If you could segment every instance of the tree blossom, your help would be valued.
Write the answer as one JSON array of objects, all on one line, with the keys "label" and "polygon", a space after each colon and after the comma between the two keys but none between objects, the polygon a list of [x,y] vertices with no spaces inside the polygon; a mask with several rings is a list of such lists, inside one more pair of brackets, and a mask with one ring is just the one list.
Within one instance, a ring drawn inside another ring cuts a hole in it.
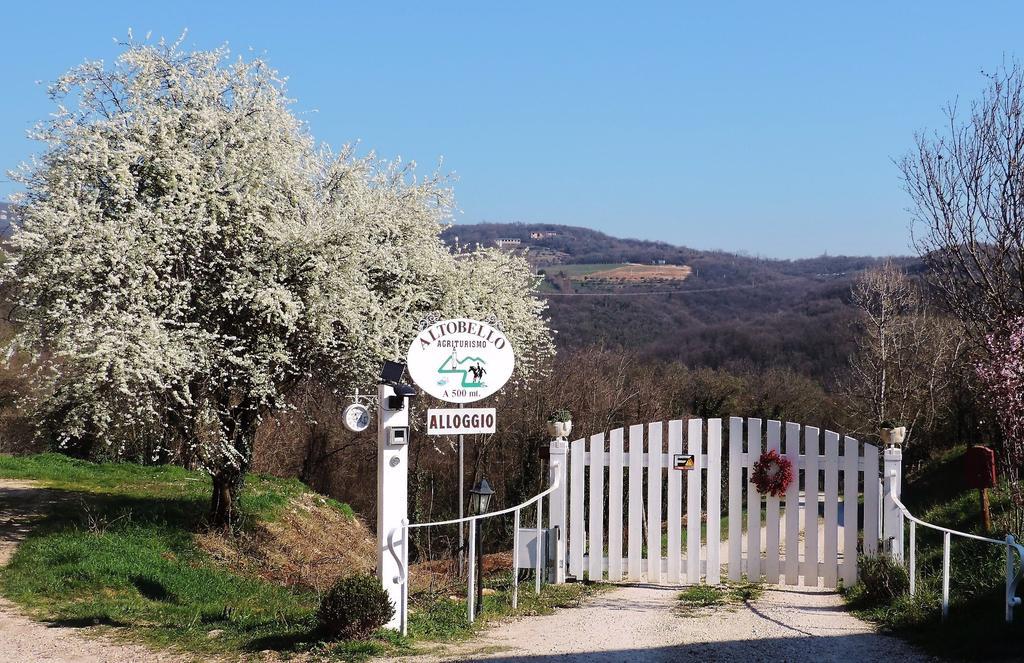
[{"label": "tree blossom", "polygon": [[213,514],[218,523],[231,520],[260,419],[284,405],[293,386],[310,377],[344,390],[372,383],[382,360],[401,357],[423,315],[497,315],[521,358],[516,378],[521,382],[537,372],[554,350],[529,265],[521,258],[490,251],[451,253],[439,237],[453,202],[444,177],[417,177],[413,165],[357,156],[350,146],[336,154],[317,144],[292,111],[283,80],[261,60],[230,59],[227,49],[191,53],[161,41],[157,44],[129,42],[112,67],[90,61],[69,71],[49,89],[58,111],[33,132],[46,146],[39,160],[13,175],[26,186],[23,221],[13,236],[5,269],[12,285],[20,329],[12,349],[30,356],[35,388],[32,404],[38,420],[62,443],[99,442],[119,450],[182,443],[214,477]]},{"label": "tree blossom", "polygon": [[1024,317],[1013,318],[1001,331],[987,335],[985,342],[987,354],[976,366],[977,374],[982,385],[982,397],[994,414],[1003,439],[1002,444],[1004,463],[1004,472],[1010,483],[1011,493],[1017,513],[1015,527],[1019,535],[1024,524],[1024,492],[1021,485],[1021,472],[1024,467]]}]

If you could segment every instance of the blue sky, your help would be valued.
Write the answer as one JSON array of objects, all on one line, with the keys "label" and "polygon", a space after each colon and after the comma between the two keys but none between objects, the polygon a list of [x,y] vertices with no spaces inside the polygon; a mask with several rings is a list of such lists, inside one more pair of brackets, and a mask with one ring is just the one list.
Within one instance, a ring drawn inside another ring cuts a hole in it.
[{"label": "blue sky", "polygon": [[[290,91],[318,139],[337,146],[353,140],[383,156],[413,159],[429,171],[444,157],[443,170],[457,175],[458,222],[521,221],[586,225],[612,234],[777,257],[909,253],[907,202],[893,160],[910,148],[915,130],[941,126],[945,103],[975,97],[985,83],[979,72],[1021,53],[1024,2],[709,3],[491,2],[342,3],[274,2],[135,2],[12,3],[4,6],[0,39],[0,165],[6,171],[39,148],[25,138],[26,128],[52,110],[41,85],[83,59],[111,59],[128,28],[172,38],[188,27],[190,47],[207,48],[226,42],[238,53],[252,48],[290,78]],[[3,176],[0,195],[16,190]]]}]

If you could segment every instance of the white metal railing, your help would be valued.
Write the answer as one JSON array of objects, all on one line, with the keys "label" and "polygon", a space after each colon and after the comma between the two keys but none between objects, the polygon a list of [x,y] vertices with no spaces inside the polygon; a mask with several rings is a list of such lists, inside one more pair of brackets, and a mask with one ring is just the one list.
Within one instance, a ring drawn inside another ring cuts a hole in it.
[{"label": "white metal railing", "polygon": [[[392,580],[401,586],[399,613],[401,635],[407,635],[408,609],[408,533],[410,529],[465,523],[469,523],[468,559],[467,574],[467,610],[468,620],[472,623],[475,619],[475,593],[476,521],[514,513],[514,522],[512,572],[512,608],[516,609],[518,604],[519,538],[520,511],[536,502],[537,506],[536,535],[535,593],[540,594],[542,581],[542,534],[543,498],[549,495],[559,487],[558,475],[547,489],[526,501],[515,506],[497,511],[450,520],[411,524],[404,520],[401,527],[392,529],[387,535],[387,546],[399,569],[399,575]],[[395,551],[394,535],[401,530],[403,543],[401,556]]]},{"label": "white metal railing", "polygon": [[[916,591],[916,525],[943,532],[942,617],[944,621],[948,617],[951,540],[952,535],[968,538],[1006,547],[1005,621],[1010,624],[1013,620],[1013,608],[1021,604],[1021,599],[1016,596],[1016,589],[1024,574],[1024,545],[1017,543],[1012,535],[1007,535],[1004,541],[959,531],[925,522],[912,515],[896,494],[895,481],[889,495],[904,517],[910,520],[909,553],[910,594],[914,595]],[[1015,551],[1020,564],[1015,568],[1013,557]]]}]

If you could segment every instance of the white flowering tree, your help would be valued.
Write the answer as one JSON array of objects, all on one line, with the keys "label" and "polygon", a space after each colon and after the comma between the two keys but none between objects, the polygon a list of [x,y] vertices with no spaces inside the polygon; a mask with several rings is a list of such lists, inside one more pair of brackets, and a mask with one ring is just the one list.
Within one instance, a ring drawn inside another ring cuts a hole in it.
[{"label": "white flowering tree", "polygon": [[304,379],[319,379],[341,390],[372,383],[382,360],[401,356],[423,314],[498,315],[521,356],[518,377],[526,380],[553,352],[541,301],[532,296],[533,278],[524,260],[488,250],[452,255],[438,235],[450,210],[450,192],[440,178],[417,179],[409,166],[356,157],[349,148],[336,155],[317,145],[291,110],[282,80],[260,60],[230,60],[226,49],[186,53],[179,44],[129,42],[112,66],[92,61],[69,71],[49,89],[58,111],[34,132],[46,146],[40,158],[14,175],[25,185],[23,224],[14,234],[6,264],[20,329],[12,350],[30,357],[35,387],[31,404],[40,423],[63,445],[84,440],[121,450],[182,442],[213,476],[212,520],[220,525],[232,521],[261,418],[286,405],[291,389]]}]

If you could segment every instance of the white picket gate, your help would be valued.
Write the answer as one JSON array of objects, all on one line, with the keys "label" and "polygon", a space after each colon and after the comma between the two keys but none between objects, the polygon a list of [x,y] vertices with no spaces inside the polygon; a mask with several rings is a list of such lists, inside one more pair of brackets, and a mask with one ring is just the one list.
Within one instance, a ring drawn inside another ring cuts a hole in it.
[{"label": "white picket gate", "polygon": [[[830,431],[788,422],[732,417],[725,438],[721,419],[672,420],[616,429],[552,447],[552,455],[568,453],[567,494],[553,495],[553,505],[568,505],[567,514],[553,507],[550,519],[566,536],[560,538],[556,564],[565,564],[569,575],[579,578],[677,583],[720,583],[723,565],[730,580],[763,578],[770,583],[835,587],[839,578],[848,586],[856,582],[859,533],[863,533],[862,553],[873,554],[879,550],[881,494],[878,448]],[[793,463],[794,479],[783,498],[761,496],[748,478],[752,467],[765,449],[777,451]],[[684,471],[671,468],[674,454],[693,454],[696,468]],[[726,510],[722,510],[722,469],[727,463]],[[719,524],[727,515],[725,538]]]}]

